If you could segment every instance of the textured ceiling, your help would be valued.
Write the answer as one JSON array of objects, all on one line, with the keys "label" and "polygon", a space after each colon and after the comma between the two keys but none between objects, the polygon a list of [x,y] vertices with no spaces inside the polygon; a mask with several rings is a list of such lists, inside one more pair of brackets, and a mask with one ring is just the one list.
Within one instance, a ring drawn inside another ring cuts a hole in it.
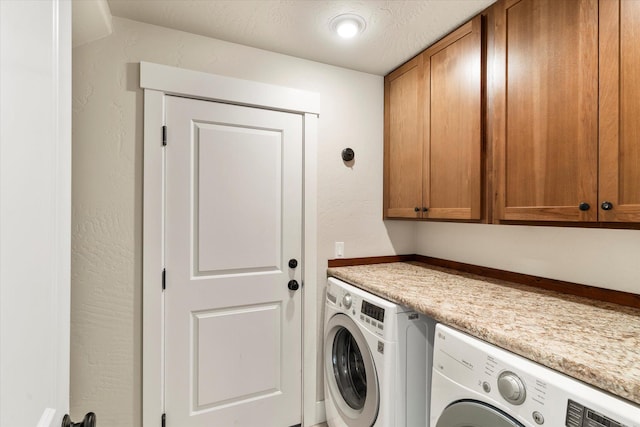
[{"label": "textured ceiling", "polygon": [[[496,0],[393,0],[389,1],[373,0],[348,1],[316,0],[108,0],[112,15],[139,21],[320,62],[379,75],[384,75],[488,6]],[[360,15],[368,22],[364,32],[358,39],[342,40],[330,32],[329,23],[334,16],[343,13],[355,13]]]}]

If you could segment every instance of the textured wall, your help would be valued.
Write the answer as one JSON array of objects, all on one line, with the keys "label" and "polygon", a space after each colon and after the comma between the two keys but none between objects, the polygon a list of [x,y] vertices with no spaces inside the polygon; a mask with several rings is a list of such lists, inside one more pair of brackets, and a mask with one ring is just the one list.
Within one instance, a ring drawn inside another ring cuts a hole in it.
[{"label": "textured wall", "polygon": [[417,250],[419,254],[566,281],[640,294],[640,264],[637,259],[640,252],[640,230],[589,229],[566,227],[540,227],[505,225],[437,223],[419,223],[417,232],[418,240]]},{"label": "textured wall", "polygon": [[[412,252],[415,243],[410,223],[384,224],[381,218],[383,101],[383,77],[347,70],[114,17],[114,31],[111,36],[73,49],[73,188],[71,409],[74,420],[89,410],[97,411],[100,426],[140,426],[141,412],[141,300],[142,118],[143,106],[138,74],[138,61],[153,62],[318,92],[321,96],[318,153],[318,254],[306,254],[318,258],[318,283],[324,284],[327,258],[333,258],[333,241],[344,241],[347,257]],[[353,167],[346,167],[340,157],[341,150],[349,145],[355,150],[356,158]],[[320,298],[324,287],[317,286]]]},{"label": "textured wall", "polygon": [[[346,257],[382,255],[413,252],[639,293],[640,272],[636,257],[640,250],[640,231],[542,228],[464,224],[382,221],[382,155],[383,101],[382,78],[127,20],[115,18],[112,36],[73,49],[73,186],[71,412],[75,420],[91,409],[97,412],[100,425],[129,427],[141,425],[141,302],[142,121],[143,103],[138,78],[138,61],[148,61],[318,92],[321,96],[318,160],[318,246],[316,255],[318,262],[318,283],[323,284],[327,258],[333,258],[333,241],[345,241]],[[349,145],[357,154],[353,167],[345,167],[340,158],[340,151]],[[323,286],[318,286],[318,301],[322,304]]]}]

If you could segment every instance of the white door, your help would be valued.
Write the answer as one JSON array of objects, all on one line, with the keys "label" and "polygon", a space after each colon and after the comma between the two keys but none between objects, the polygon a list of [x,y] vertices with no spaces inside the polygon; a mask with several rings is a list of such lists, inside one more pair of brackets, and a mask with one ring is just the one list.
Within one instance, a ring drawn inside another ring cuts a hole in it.
[{"label": "white door", "polygon": [[[165,299],[165,408],[167,425],[179,427],[207,426],[287,427],[301,423],[301,290],[289,290],[291,280],[301,281],[302,201],[302,115],[168,96],[166,106],[167,144],[166,148],[165,249],[166,282]],[[297,268],[288,267],[290,260],[297,260]]]},{"label": "white door", "polygon": [[70,330],[71,183],[71,33],[72,3],[64,0],[34,1],[0,1],[0,427],[58,427],[69,408]]}]

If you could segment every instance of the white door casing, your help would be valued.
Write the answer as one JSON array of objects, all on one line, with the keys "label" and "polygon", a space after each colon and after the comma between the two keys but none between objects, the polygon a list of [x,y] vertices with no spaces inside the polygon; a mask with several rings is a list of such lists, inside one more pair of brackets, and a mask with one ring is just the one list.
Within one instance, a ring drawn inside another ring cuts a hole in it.
[{"label": "white door casing", "polygon": [[[296,114],[169,96],[165,106],[168,145],[165,150],[166,180],[165,264],[166,268],[165,313],[165,407],[167,422],[184,427],[220,425],[254,426],[258,425],[289,426],[301,423],[301,292],[287,288],[290,280],[301,281],[302,211],[302,115]],[[288,259],[298,260],[297,268],[288,268]]]},{"label": "white door casing", "polygon": [[[143,427],[156,427],[165,408],[163,321],[164,315],[163,304],[164,296],[161,290],[161,273],[165,263],[164,238],[165,217],[163,208],[165,187],[164,177],[165,155],[161,144],[166,95],[176,95],[180,96],[302,114],[303,120],[303,240],[302,255],[305,259],[304,268],[301,273],[304,286],[301,291],[303,314],[303,329],[310,332],[303,335],[303,426],[311,426],[324,421],[324,402],[316,400],[317,380],[316,347],[317,313],[316,289],[317,265],[316,247],[317,197],[317,126],[319,106],[319,94],[299,90],[161,65],[142,62],[140,66],[140,84],[144,91],[144,148],[143,273]],[[167,422],[171,425],[169,413]]]}]

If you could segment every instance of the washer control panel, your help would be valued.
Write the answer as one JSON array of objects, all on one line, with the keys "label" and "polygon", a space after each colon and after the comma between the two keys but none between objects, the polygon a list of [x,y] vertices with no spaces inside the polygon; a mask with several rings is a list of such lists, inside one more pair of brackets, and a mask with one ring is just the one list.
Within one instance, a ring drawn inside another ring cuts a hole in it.
[{"label": "washer control panel", "polygon": [[365,300],[363,300],[361,308],[361,313],[362,313],[381,323],[385,322],[384,321],[384,316],[385,312],[384,308],[376,306],[376,305],[369,302]]},{"label": "washer control panel", "polygon": [[497,383],[499,391],[502,397],[509,402],[515,405],[520,405],[526,400],[526,388],[523,382],[518,375],[510,371],[502,371],[498,377]]},{"label": "washer control panel", "polygon": [[326,294],[327,303],[339,308],[365,328],[372,332],[378,336],[382,337],[388,329],[393,331],[394,315],[394,311],[389,307],[394,305],[389,302],[384,301],[373,295],[364,296],[366,292],[341,282],[338,286],[336,279],[330,278],[327,283]]},{"label": "washer control panel", "polygon": [[351,294],[347,293],[343,296],[343,297],[342,301],[343,305],[346,309],[350,309],[352,305],[353,300]]}]

